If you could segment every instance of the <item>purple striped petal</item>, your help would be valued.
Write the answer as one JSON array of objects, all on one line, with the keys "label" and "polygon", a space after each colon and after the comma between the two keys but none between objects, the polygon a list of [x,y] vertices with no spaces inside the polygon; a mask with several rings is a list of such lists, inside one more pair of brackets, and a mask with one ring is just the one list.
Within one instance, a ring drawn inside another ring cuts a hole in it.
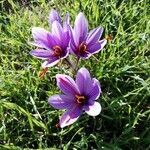
[{"label": "purple striped petal", "polygon": [[69,25],[68,27],[70,20],[69,13],[67,11],[65,18],[64,17],[63,27],[64,31],[68,31],[69,29]]},{"label": "purple striped petal", "polygon": [[48,101],[50,105],[57,109],[68,109],[73,105],[75,101],[75,97],[72,97],[67,95],[67,96],[62,94],[60,95],[54,95],[49,98]]},{"label": "purple striped petal", "polygon": [[70,52],[70,53],[75,55],[76,54],[75,51],[76,53],[75,48],[76,50],[75,46],[75,44],[74,46],[72,42],[69,43],[69,48],[68,48]]},{"label": "purple striped petal", "polygon": [[61,25],[58,21],[54,21],[52,25],[52,34],[55,35],[61,42],[63,39],[63,29]]},{"label": "purple striped petal", "polygon": [[50,47],[50,46],[49,42],[47,38],[50,33],[44,29],[39,27],[33,27],[32,29],[32,33],[35,43],[34,41],[33,45],[37,45],[37,46],[42,48],[49,49]]},{"label": "purple striped petal", "polygon": [[89,72],[86,68],[82,68],[77,72],[76,79],[76,83],[79,89],[81,94],[86,94],[89,89],[90,87],[91,89],[92,83],[91,77]]},{"label": "purple striped petal", "polygon": [[92,45],[96,43],[97,43],[97,42],[100,38],[103,32],[103,28],[97,27],[99,28],[96,28],[91,31],[90,32],[86,40],[86,43],[91,46]]},{"label": "purple striped petal", "polygon": [[39,49],[35,49],[37,50],[33,50],[29,53],[33,56],[41,59],[50,59],[52,57],[53,53],[53,51],[49,50]]},{"label": "purple striped petal", "polygon": [[84,14],[80,12],[77,16],[75,21],[74,30],[75,34],[75,38],[79,39],[80,42],[85,41],[86,37],[87,37],[88,29],[88,24],[87,20],[84,15]]},{"label": "purple striped petal", "polygon": [[107,42],[107,40],[105,39],[101,40],[99,42],[101,45],[101,49],[103,49]]},{"label": "purple striped petal", "polygon": [[57,63],[61,60],[55,57],[52,57],[52,58],[44,62],[42,65],[43,68],[50,67],[51,67],[57,64]]},{"label": "purple striped petal", "polygon": [[59,87],[62,92],[68,95],[75,95],[79,93],[79,91],[75,82],[70,76],[59,74],[57,74],[56,77],[57,82],[57,86]]},{"label": "purple striped petal", "polygon": [[47,37],[49,44],[51,49],[53,49],[54,46],[59,45],[57,46],[61,45],[61,42],[55,35],[49,34]]},{"label": "purple striped petal", "polygon": [[92,116],[96,116],[100,114],[102,108],[101,107],[100,103],[96,102],[93,103],[95,104],[88,106],[86,106],[83,108],[88,115]]},{"label": "purple striped petal", "polygon": [[63,114],[60,119],[60,122],[59,123],[61,128],[63,128],[74,123],[76,120],[77,122],[77,120],[81,114],[82,112],[81,108],[76,105],[74,106]]},{"label": "purple striped petal", "polygon": [[63,36],[62,43],[61,44],[63,49],[66,49],[68,47],[70,39],[69,32],[70,31],[65,31],[67,32],[63,32],[62,38]]},{"label": "purple striped petal", "polygon": [[70,27],[70,35],[71,39],[70,37],[70,42],[73,46],[75,48],[71,50],[74,51],[75,54],[77,50],[77,48],[79,45],[79,39],[76,35],[74,30]]},{"label": "purple striped petal", "polygon": [[101,50],[102,50],[105,45],[106,45],[107,41],[107,40],[104,39],[100,41],[99,42],[94,44],[90,46],[89,44],[88,47],[88,51],[93,54],[95,54],[99,52]]},{"label": "purple striped petal", "polygon": [[89,103],[91,103],[93,101],[98,99],[100,95],[101,91],[101,89],[99,81],[95,78],[92,79],[92,83],[93,83],[91,87],[88,91],[87,95],[89,99]]},{"label": "purple striped petal", "polygon": [[51,24],[55,21],[59,21],[57,22],[61,23],[61,19],[57,11],[53,9],[52,9],[49,15],[48,20],[49,18],[49,23]]}]

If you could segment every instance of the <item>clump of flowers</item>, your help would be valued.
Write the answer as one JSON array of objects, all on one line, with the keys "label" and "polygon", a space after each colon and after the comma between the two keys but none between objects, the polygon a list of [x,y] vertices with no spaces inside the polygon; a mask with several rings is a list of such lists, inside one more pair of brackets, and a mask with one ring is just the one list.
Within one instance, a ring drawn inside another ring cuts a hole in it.
[{"label": "clump of flowers", "polygon": [[[53,66],[57,64],[60,60],[65,60],[68,64],[74,71],[75,81],[71,76],[62,74],[56,74],[56,79],[58,88],[60,89],[62,93],[56,95],[50,96],[48,101],[50,105],[57,109],[64,109],[65,111],[61,117],[58,125],[62,128],[71,124],[75,122],[84,111],[91,116],[97,116],[101,111],[101,104],[97,101],[100,95],[101,91],[100,83],[96,78],[92,78],[89,72],[86,68],[82,67],[82,68],[78,70],[78,62],[80,58],[87,59],[91,56],[99,52],[106,44],[106,39],[99,40],[102,36],[103,30],[100,26],[88,32],[88,22],[83,13],[80,12],[77,16],[75,21],[73,29],[69,22],[69,14],[67,13],[65,17],[64,22],[59,15],[56,10],[51,10],[48,20],[51,28],[51,32],[45,30],[45,29],[38,27],[32,27],[32,33],[34,41],[30,43],[38,48],[31,51],[30,54],[45,61],[42,65],[43,70],[42,75],[43,75],[47,72],[48,68]],[[68,59],[69,55],[75,55],[77,60],[76,68],[73,60]]]}]

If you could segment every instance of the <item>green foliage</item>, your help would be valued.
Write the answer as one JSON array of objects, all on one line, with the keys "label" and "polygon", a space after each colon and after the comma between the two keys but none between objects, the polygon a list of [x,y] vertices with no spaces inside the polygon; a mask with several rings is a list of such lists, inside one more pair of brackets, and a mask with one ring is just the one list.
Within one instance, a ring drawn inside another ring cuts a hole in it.
[{"label": "green foliage", "polygon": [[[150,12],[148,9],[148,0],[141,0],[137,1],[129,0],[122,0],[118,1],[112,0],[87,0],[77,1],[57,0],[51,1],[41,0],[35,1],[33,0],[29,1],[24,0],[20,1],[6,0],[0,1],[0,28],[1,32],[0,37],[0,100],[0,149],[16,149],[29,148],[42,149],[46,148],[57,149],[101,149],[110,150],[135,149],[137,150],[150,149],[150,107],[149,103],[150,95],[150,63],[149,59],[150,35]],[[100,100],[103,109],[100,115],[95,118],[84,115],[74,124],[62,130],[55,127],[62,112],[55,110],[49,106],[47,100],[50,95],[59,92],[56,88],[55,77],[58,71],[61,73],[67,72],[65,68],[59,67],[50,68],[45,80],[39,79],[38,74],[42,62],[29,55],[29,51],[34,48],[27,43],[32,40],[31,32],[32,26],[40,26],[49,29],[47,18],[51,8],[55,8],[63,15],[69,10],[72,24],[78,12],[83,11],[89,21],[89,25],[91,29],[98,26],[103,26],[105,30],[104,37],[111,34],[113,39],[107,43],[105,49],[96,55],[98,62],[94,57],[86,61],[81,61],[81,66],[87,67],[93,75],[101,81],[102,93]]]}]

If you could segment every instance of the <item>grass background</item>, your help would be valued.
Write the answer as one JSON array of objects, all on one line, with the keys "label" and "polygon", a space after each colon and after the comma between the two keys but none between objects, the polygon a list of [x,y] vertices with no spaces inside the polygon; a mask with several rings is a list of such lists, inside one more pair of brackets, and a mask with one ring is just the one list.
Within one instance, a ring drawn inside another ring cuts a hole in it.
[{"label": "grass background", "polygon": [[[0,3],[0,68],[0,149],[20,149],[25,148],[42,149],[46,148],[59,149],[79,149],[129,150],[146,150],[150,149],[150,107],[148,99],[150,98],[150,63],[149,59],[150,53],[149,49],[150,45],[150,13],[148,0],[140,0],[136,1],[132,0],[85,0],[79,1],[55,0],[51,1],[41,0],[36,1],[34,0],[29,1],[25,0],[18,1],[8,0],[1,0]],[[45,80],[41,80],[38,76],[42,62],[29,55],[29,51],[33,49],[27,42],[32,40],[31,32],[32,26],[38,26],[43,27],[49,30],[48,22],[47,18],[51,8],[56,8],[62,16],[69,10],[72,24],[77,13],[83,11],[89,21],[90,29],[99,26],[103,26],[105,30],[103,37],[111,34],[114,38],[106,44],[105,50],[95,56],[99,59],[98,63],[92,56],[88,61],[82,61],[80,66],[84,66],[89,69],[92,75],[100,81],[102,88],[102,94],[99,100],[103,109],[100,115],[95,118],[89,116],[85,114],[74,124],[62,130],[55,127],[62,112],[51,108],[47,102],[49,96],[59,92],[56,87],[55,76],[58,73],[68,73],[64,67],[57,67],[50,68]]]}]

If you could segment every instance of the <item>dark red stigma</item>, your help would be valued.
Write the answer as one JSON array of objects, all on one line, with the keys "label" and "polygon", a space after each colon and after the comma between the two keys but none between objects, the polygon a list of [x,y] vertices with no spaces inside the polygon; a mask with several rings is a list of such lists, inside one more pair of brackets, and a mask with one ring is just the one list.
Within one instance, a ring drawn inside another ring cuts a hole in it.
[{"label": "dark red stigma", "polygon": [[78,53],[82,55],[86,53],[87,53],[87,47],[86,43],[82,42],[79,46],[78,49]]},{"label": "dark red stigma", "polygon": [[54,53],[53,55],[57,57],[61,57],[62,53],[62,51],[61,47],[56,45],[56,46],[53,47]]},{"label": "dark red stigma", "polygon": [[76,100],[78,104],[82,104],[86,101],[86,97],[81,95],[75,95]]}]

